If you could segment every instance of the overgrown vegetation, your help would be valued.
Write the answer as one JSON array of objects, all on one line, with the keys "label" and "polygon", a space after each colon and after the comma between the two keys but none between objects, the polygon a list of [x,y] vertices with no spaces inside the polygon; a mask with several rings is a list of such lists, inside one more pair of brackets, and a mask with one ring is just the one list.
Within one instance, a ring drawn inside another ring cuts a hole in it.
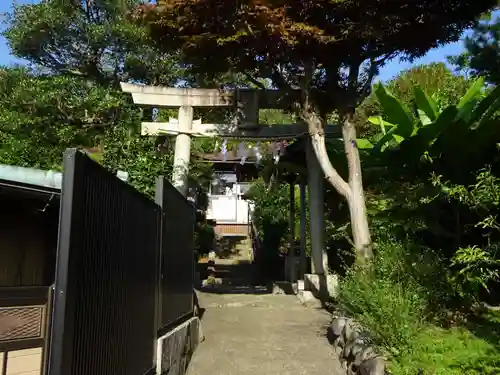
[{"label": "overgrown vegetation", "polygon": [[[365,138],[359,140],[370,220],[373,233],[375,258],[372,272],[350,266],[353,262],[348,211],[337,194],[327,188],[325,204],[326,211],[327,243],[335,272],[345,273],[341,285],[341,294],[334,304],[371,330],[374,341],[391,360],[391,374],[417,374],[495,374],[500,372],[499,353],[500,316],[486,307],[499,304],[498,203],[499,186],[498,153],[498,90],[484,85],[482,81],[456,76],[442,65],[415,67],[384,86],[377,86],[361,108],[370,108],[370,113],[357,117]],[[263,208],[256,212],[260,218],[282,219],[286,223],[288,212],[288,187],[285,181],[275,184],[274,190],[261,190],[259,201]],[[335,160],[337,142],[329,142],[331,158]],[[285,231],[280,234],[287,240]]]},{"label": "overgrown vegetation", "polygon": [[[29,62],[29,67],[0,67],[0,163],[45,169],[62,170],[62,154],[66,148],[73,147],[92,151],[92,157],[114,172],[121,170],[127,171],[132,185],[150,197],[154,196],[156,178],[161,175],[169,177],[172,171],[173,143],[164,137],[140,137],[140,124],[142,119],[152,117],[150,112],[141,110],[133,104],[131,98],[120,90],[119,81],[152,84],[174,85],[180,82],[203,81],[203,76],[184,75],[175,53],[169,54],[163,53],[151,43],[145,28],[130,22],[126,17],[142,2],[135,0],[120,1],[116,0],[71,2],[47,0],[35,4],[14,6],[14,11],[7,19],[5,35],[14,55]],[[189,174],[194,184],[205,186],[211,174],[210,164],[193,163]],[[207,251],[211,227],[201,221],[197,226],[196,248],[201,252]],[[194,151],[213,151],[213,141],[193,140]],[[159,120],[177,115],[171,111],[161,110],[157,115]]]},{"label": "overgrown vegetation", "polygon": [[[181,60],[196,72],[218,74],[237,71],[262,88],[259,79],[266,79],[294,100],[288,104],[308,127],[313,149],[328,182],[347,203],[350,211],[351,230],[358,263],[368,263],[373,255],[371,238],[366,209],[359,153],[356,144],[355,108],[369,93],[373,78],[385,62],[399,55],[411,58],[422,56],[431,48],[458,38],[464,30],[476,24],[476,18],[496,5],[497,0],[484,0],[479,3],[461,0],[410,2],[403,6],[389,5],[384,1],[254,1],[235,3],[216,0],[210,2],[194,0],[161,0],[156,3],[139,7],[134,17],[148,25],[151,37],[164,52],[181,51]],[[341,176],[330,159],[327,151],[324,128],[331,113],[336,112],[342,129],[343,155],[347,162],[348,176]]]},{"label": "overgrown vegetation", "polygon": [[[500,89],[483,83],[498,84],[498,19],[475,24],[475,18],[497,1],[472,2],[460,0],[418,2],[405,8],[381,6],[381,2],[303,2],[284,11],[283,1],[249,2],[253,12],[229,2],[211,2],[212,8],[204,1],[157,1],[165,7],[153,13],[138,0],[74,1],[43,0],[39,4],[17,6],[8,22],[6,36],[15,55],[31,62],[31,68],[0,68],[0,163],[60,170],[62,152],[69,146],[95,150],[98,160],[112,170],[127,170],[132,185],[152,197],[155,176],[171,174],[173,147],[169,139],[138,136],[141,119],[152,115],[141,111],[119,89],[119,81],[204,87],[277,87],[292,95],[298,87],[305,94],[292,115],[270,110],[264,116],[270,123],[289,123],[294,116],[307,122],[329,181],[334,185],[326,188],[325,211],[328,249],[335,271],[344,274],[337,305],[370,329],[376,344],[390,357],[392,374],[480,375],[500,373],[500,316],[487,307],[500,303],[500,225],[499,221],[500,187],[499,151],[500,137]],[[269,273],[280,267],[279,255],[291,247],[288,236],[289,186],[275,174],[270,185],[267,166],[251,191],[256,202],[255,219],[270,265]],[[385,85],[376,85],[369,95],[372,78],[383,63],[400,52],[411,58],[424,54],[429,48],[457,38],[463,29],[476,25],[475,33],[467,42],[467,53],[455,60],[461,70],[472,71],[474,78],[454,74],[442,64],[415,67]],[[374,261],[370,268],[352,266],[355,255],[371,257],[364,247],[371,238],[363,217],[351,218],[349,207],[356,206],[364,212],[364,195],[374,246]],[[322,130],[326,120],[343,120],[345,145],[337,140],[323,142]],[[211,226],[200,222],[196,239],[198,252],[208,252],[214,237]],[[203,186],[210,177],[210,166],[192,161],[191,179]],[[193,140],[195,151],[213,151],[214,141]],[[225,115],[213,110],[203,115],[215,123]],[[288,164],[287,175],[306,173]],[[159,119],[176,114],[160,110]]]},{"label": "overgrown vegetation", "polygon": [[374,272],[352,268],[343,280],[338,302],[340,307],[355,317],[372,331],[374,340],[392,360],[393,374],[497,374],[500,370],[498,340],[498,316],[484,306],[498,305],[500,259],[498,251],[498,166],[498,127],[499,90],[486,87],[480,79],[468,82],[469,89],[460,97],[443,97],[443,90],[425,91],[417,84],[412,84],[413,95],[396,97],[380,84],[374,91],[381,109],[379,116],[367,118],[380,129],[368,135],[371,142],[359,141],[366,152],[363,159],[369,192],[368,204],[376,240]]}]

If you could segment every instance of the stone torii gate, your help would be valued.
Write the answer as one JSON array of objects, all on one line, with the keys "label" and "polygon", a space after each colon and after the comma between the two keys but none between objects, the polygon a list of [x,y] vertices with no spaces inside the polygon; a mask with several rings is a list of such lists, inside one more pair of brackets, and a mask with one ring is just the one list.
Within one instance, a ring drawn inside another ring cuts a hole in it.
[{"label": "stone torii gate", "polygon": [[[280,100],[281,96],[279,90],[262,90],[240,89],[231,92],[214,89],[175,88],[121,83],[122,91],[132,94],[134,103],[141,106],[175,108],[179,109],[178,120],[172,119],[168,122],[142,122],[141,127],[141,135],[176,135],[174,159],[173,184],[185,197],[187,193],[188,171],[191,153],[191,137],[215,137],[241,139],[268,140],[289,140],[309,134],[307,125],[303,123],[273,126],[259,124],[259,109],[285,109]],[[311,244],[312,272],[319,277],[328,273],[324,248],[324,197],[324,176],[309,140],[307,156]],[[221,107],[234,108],[235,112],[234,122],[227,124],[204,124],[199,120],[194,120],[194,107]],[[328,125],[325,130],[326,136],[340,136],[340,130],[337,125]],[[319,279],[311,281],[315,284],[320,284]]]}]

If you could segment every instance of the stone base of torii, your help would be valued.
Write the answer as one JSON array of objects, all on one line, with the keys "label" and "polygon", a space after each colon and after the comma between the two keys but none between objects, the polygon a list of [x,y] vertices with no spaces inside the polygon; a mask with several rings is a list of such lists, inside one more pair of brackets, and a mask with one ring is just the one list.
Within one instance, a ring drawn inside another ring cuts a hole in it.
[{"label": "stone base of torii", "polygon": [[[123,92],[131,93],[135,104],[142,106],[156,107],[179,108],[178,120],[171,120],[167,122],[142,122],[141,135],[171,135],[176,136],[173,177],[173,185],[186,197],[188,186],[188,171],[191,154],[191,137],[214,137],[259,140],[291,140],[308,134],[307,125],[302,123],[276,126],[263,126],[258,123],[259,109],[283,109],[280,99],[280,93],[276,90],[253,90],[247,89],[230,92],[212,89],[171,88],[121,83]],[[319,293],[328,288],[332,293],[332,281],[326,278],[328,272],[327,259],[324,247],[324,176],[315,154],[309,142],[307,158],[309,206],[312,270],[313,275],[305,275],[304,265],[296,272],[293,267],[296,261],[292,260],[288,278],[293,281],[304,277],[305,288],[317,288]],[[235,111],[237,121],[231,124],[202,124],[201,120],[195,121],[193,107],[233,107]],[[328,136],[340,136],[340,130],[337,125],[328,125],[324,132]],[[305,210],[305,185],[301,189],[302,210]],[[306,229],[304,213],[301,225],[302,231]],[[301,236],[301,241],[305,247],[305,231]],[[305,259],[301,259],[301,264],[305,265]],[[300,257],[305,258],[305,250]]]}]

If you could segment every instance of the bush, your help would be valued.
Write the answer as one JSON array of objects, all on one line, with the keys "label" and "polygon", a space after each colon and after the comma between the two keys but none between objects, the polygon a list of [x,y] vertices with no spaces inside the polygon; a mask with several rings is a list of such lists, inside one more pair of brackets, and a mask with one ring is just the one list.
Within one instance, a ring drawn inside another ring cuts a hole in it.
[{"label": "bush", "polygon": [[480,300],[480,292],[484,290],[488,291],[488,283],[499,281],[499,276],[500,260],[498,256],[498,243],[483,250],[477,246],[470,246],[463,248],[459,248],[451,261],[452,270],[450,278],[450,283],[454,288],[456,292],[468,305],[472,305]]},{"label": "bush", "polygon": [[198,254],[202,256],[208,254],[212,250],[213,250],[215,238],[215,234],[213,225],[205,222],[198,222],[195,229],[195,247]]},{"label": "bush", "polygon": [[416,335],[426,323],[427,319],[438,312],[449,293],[449,289],[443,264],[436,254],[429,250],[416,245],[410,242],[400,242],[385,238],[376,242],[374,266],[372,271],[356,269],[350,270],[341,282],[340,293],[338,300],[341,308],[356,319],[372,333],[374,343],[387,349],[394,355],[411,351]]},{"label": "bush", "polygon": [[342,279],[338,301],[341,308],[358,321],[371,332],[374,343],[387,349],[394,355],[411,350],[416,334],[421,330],[424,324],[424,317],[427,306],[427,294],[425,289],[408,269],[406,248],[401,243],[391,242],[384,242],[379,244],[373,270],[353,269]]},{"label": "bush", "polygon": [[374,267],[369,269],[351,269],[341,281],[338,303],[339,307],[369,331],[375,344],[391,358],[390,369],[392,375],[491,375],[500,373],[499,349],[500,327],[500,315],[493,313],[473,317],[460,326],[454,326],[448,329],[432,324],[434,318],[448,316],[441,313],[454,303],[461,303],[465,299],[457,297],[454,283],[450,282],[449,262],[441,259],[432,251],[410,242],[400,242],[388,239],[383,239],[376,242]]},{"label": "bush", "polygon": [[262,247],[258,262],[261,266],[261,274],[263,278],[271,280],[278,280],[283,279],[283,264],[280,252],[280,248],[284,249],[289,246],[289,239],[288,235],[289,231],[289,188],[287,184],[283,183],[275,183],[269,189],[261,178],[252,185],[248,194],[256,205],[252,215],[252,219],[255,225],[262,242]]}]

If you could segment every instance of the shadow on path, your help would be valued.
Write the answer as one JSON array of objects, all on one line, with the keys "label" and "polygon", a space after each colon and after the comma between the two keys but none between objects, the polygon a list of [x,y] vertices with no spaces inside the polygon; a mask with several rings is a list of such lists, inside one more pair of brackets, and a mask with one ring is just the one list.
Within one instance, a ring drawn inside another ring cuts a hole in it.
[{"label": "shadow on path", "polygon": [[199,292],[200,304],[205,310],[203,317],[203,327],[205,340],[198,348],[193,357],[187,375],[322,375],[326,374],[337,375],[343,374],[339,362],[325,336],[325,327],[330,321],[330,315],[324,310],[307,308],[302,305],[295,296],[266,294],[259,295],[243,294],[220,294]]}]

